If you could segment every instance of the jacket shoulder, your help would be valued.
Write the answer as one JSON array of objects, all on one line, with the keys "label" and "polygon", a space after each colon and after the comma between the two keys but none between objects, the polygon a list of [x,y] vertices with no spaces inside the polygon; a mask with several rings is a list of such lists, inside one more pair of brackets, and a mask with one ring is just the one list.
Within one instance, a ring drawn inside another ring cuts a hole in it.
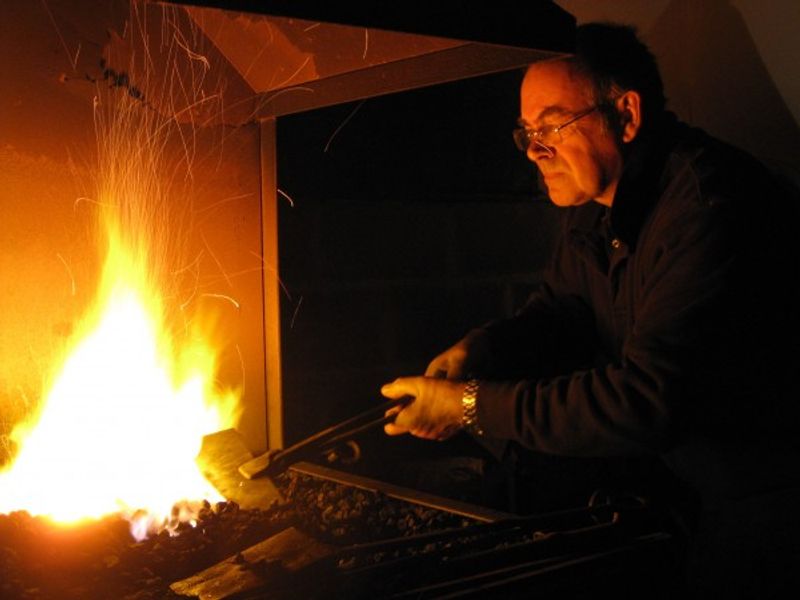
[{"label": "jacket shoulder", "polygon": [[686,126],[668,156],[662,180],[665,195],[682,198],[697,209],[712,208],[721,205],[743,207],[756,198],[772,198],[778,189],[776,179],[762,163],[751,155],[698,129]]}]

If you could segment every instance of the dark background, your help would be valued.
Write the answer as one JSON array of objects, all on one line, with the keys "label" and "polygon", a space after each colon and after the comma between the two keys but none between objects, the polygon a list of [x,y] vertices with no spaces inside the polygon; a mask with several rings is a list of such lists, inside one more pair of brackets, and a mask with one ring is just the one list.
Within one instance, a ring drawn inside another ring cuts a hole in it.
[{"label": "dark background", "polygon": [[381,401],[380,385],[401,375],[422,374],[429,360],[475,326],[491,318],[510,314],[537,280],[551,244],[555,210],[537,189],[534,166],[515,148],[510,134],[518,116],[518,89],[522,73],[516,70],[281,118],[278,122],[278,187],[294,201],[280,204],[280,274],[286,293],[282,308],[283,381],[286,433],[288,444]]}]

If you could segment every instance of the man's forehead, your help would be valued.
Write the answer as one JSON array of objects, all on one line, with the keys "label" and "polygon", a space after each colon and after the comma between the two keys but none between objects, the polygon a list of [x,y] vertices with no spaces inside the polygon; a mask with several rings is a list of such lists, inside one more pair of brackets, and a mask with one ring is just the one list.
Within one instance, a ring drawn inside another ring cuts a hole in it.
[{"label": "man's forehead", "polygon": [[546,121],[549,119],[569,117],[573,111],[565,107],[558,105],[551,105],[546,107],[537,114],[527,114],[523,107],[522,114],[519,119],[520,124],[532,125],[538,122]]},{"label": "man's forehead", "polygon": [[538,81],[542,80],[555,81],[560,81],[572,87],[581,87],[586,81],[585,77],[575,70],[573,63],[568,58],[561,57],[557,58],[543,60],[529,64],[524,77],[524,81]]},{"label": "man's forehead", "polygon": [[580,110],[586,101],[586,91],[585,82],[573,75],[568,63],[562,60],[536,63],[529,68],[524,78],[521,90],[521,110],[522,120],[529,123],[538,122],[548,118],[559,117],[570,115],[576,110]]}]

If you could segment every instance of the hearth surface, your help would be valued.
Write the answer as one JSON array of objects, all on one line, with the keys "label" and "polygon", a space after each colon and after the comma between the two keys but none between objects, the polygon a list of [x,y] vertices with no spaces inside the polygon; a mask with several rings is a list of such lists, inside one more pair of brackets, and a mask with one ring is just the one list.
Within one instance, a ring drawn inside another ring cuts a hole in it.
[{"label": "hearth surface", "polygon": [[405,494],[413,496],[415,492],[388,485],[391,496],[375,488],[385,485],[356,477],[357,485],[342,483],[352,476],[314,465],[299,465],[272,480],[244,481],[235,467],[249,457],[239,435],[231,430],[208,436],[199,460],[206,475],[229,500],[213,505],[206,503],[195,525],[179,524],[176,537],[166,531],[138,543],[130,535],[128,522],[118,515],[75,526],[58,525],[23,512],[0,516],[0,596],[5,600],[57,599],[61,600],[109,598],[139,600],[196,596],[175,594],[169,586],[228,559],[252,573],[264,576],[263,569],[246,562],[247,549],[283,533],[278,542],[292,536],[293,551],[309,557],[320,547],[339,548],[467,525],[477,520],[438,507],[438,500],[423,494],[426,504],[417,504],[398,498]]}]

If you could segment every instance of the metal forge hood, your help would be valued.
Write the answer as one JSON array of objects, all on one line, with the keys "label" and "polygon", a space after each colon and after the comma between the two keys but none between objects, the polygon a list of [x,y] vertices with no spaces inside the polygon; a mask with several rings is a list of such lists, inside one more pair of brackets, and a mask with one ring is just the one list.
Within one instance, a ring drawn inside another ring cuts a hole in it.
[{"label": "metal forge hood", "polygon": [[355,5],[345,6],[340,3],[199,0],[179,1],[193,20],[259,97],[255,108],[258,117],[275,116],[520,67],[540,59],[571,52],[576,20],[550,1],[529,2],[512,4],[449,2],[409,5],[398,3],[382,4],[375,15]]}]

